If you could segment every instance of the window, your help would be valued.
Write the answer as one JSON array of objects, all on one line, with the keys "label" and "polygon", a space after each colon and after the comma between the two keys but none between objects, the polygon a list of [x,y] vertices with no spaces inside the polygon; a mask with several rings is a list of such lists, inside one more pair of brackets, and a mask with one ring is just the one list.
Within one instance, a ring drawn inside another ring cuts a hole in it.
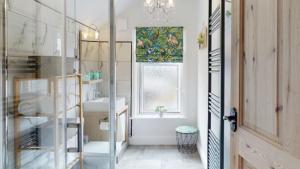
[{"label": "window", "polygon": [[180,89],[181,71],[181,67],[182,63],[139,63],[140,67],[139,96],[140,94],[140,113],[143,114],[150,113],[156,113],[159,106],[163,106],[164,112],[167,113],[180,113]]},{"label": "window", "polygon": [[138,67],[138,80],[139,102],[138,106],[141,114],[149,114],[158,112],[169,113],[179,113],[181,109],[180,87],[181,77],[181,69],[183,61],[183,52],[184,46],[183,31],[184,27],[136,27],[136,62]]}]

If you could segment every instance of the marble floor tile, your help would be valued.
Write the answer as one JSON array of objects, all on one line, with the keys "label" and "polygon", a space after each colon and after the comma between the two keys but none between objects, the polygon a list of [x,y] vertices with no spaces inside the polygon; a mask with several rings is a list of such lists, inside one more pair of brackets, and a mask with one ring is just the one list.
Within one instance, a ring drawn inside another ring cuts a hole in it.
[{"label": "marble floor tile", "polygon": [[129,146],[125,153],[121,158],[118,165],[117,164],[117,169],[203,169],[203,167],[198,153],[192,154],[183,154],[179,152],[175,146]]}]

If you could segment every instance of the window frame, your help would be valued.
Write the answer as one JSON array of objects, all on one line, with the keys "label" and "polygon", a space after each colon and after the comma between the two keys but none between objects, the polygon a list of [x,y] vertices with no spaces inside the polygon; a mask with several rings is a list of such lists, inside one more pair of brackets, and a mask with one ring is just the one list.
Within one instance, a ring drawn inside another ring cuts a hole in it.
[{"label": "window frame", "polygon": [[164,113],[164,114],[171,115],[177,115],[181,114],[182,103],[181,98],[182,98],[181,94],[181,87],[182,71],[182,67],[183,63],[145,63],[142,62],[138,63],[138,94],[139,100],[138,98],[139,115],[156,115],[160,113],[158,112],[145,112],[144,109],[143,104],[144,106],[143,94],[144,94],[143,90],[144,82],[144,67],[147,66],[175,66],[177,69],[177,103],[178,111],[169,111]]}]

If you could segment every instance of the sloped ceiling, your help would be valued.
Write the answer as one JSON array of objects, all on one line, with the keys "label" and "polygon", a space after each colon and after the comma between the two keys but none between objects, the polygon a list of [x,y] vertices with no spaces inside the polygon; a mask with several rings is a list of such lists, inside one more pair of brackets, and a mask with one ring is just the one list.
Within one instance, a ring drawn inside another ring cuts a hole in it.
[{"label": "sloped ceiling", "polygon": [[[108,21],[109,7],[109,1],[111,0],[77,0],[76,8],[77,14],[77,19],[82,22],[88,25],[94,24],[96,25],[100,25]],[[139,1],[143,1],[141,0],[115,0],[116,4],[116,15],[117,15],[123,12]]]}]

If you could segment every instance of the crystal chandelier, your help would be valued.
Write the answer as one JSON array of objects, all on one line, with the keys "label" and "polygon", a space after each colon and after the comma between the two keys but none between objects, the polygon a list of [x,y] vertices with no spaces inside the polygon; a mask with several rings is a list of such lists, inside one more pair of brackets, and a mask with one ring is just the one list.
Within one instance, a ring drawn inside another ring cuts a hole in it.
[{"label": "crystal chandelier", "polygon": [[161,17],[165,17],[169,12],[170,11],[174,8],[175,8],[174,0],[145,0],[144,4],[145,8],[149,14],[153,15],[154,18],[159,19]]}]

